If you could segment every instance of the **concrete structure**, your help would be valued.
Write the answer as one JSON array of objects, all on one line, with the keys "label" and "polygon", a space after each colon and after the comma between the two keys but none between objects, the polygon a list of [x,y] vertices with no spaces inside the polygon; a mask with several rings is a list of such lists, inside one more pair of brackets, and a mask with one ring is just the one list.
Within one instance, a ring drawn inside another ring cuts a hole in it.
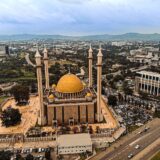
[{"label": "concrete structure", "polygon": [[92,143],[91,138],[89,134],[73,134],[75,135],[71,134],[73,135],[62,135],[58,136],[57,145],[58,154],[76,154],[83,153],[88,152],[86,151],[92,152]]},{"label": "concrete structure", "polygon": [[137,92],[142,91],[147,93],[150,94],[157,96],[159,96],[160,94],[160,74],[152,72],[144,71],[139,71],[141,72],[137,72],[137,75],[135,79],[135,91]]},{"label": "concrete structure", "polygon": [[39,119],[38,121],[40,125],[47,125],[56,127],[59,125],[64,125],[84,124],[88,123],[91,124],[103,121],[103,117],[101,109],[101,102],[102,98],[101,93],[102,66],[102,57],[101,46],[97,56],[98,57],[97,66],[97,95],[92,86],[92,57],[93,59],[92,53],[93,51],[90,45],[89,54],[89,85],[87,85],[76,76],[76,75],[69,73],[61,77],[57,84],[53,84],[51,89],[49,88],[49,84],[48,61],[48,57],[46,47],[43,52],[44,54],[45,73],[46,87],[46,92],[43,92],[42,83],[41,59],[41,57],[37,49],[36,54],[37,77],[38,81],[38,92],[40,99],[39,104],[40,102],[40,108]]},{"label": "concrete structure", "polygon": [[135,50],[131,50],[130,53],[130,55],[126,58],[132,62],[136,62],[144,64],[147,64],[155,66],[159,66],[160,64],[160,50],[159,52],[158,48],[151,48],[153,47],[149,48],[145,47],[146,48],[142,48]]},{"label": "concrete structure", "polygon": [[37,74],[38,90],[39,100],[39,104],[40,108],[39,106],[38,120],[38,124],[40,125],[44,125],[46,122],[46,120],[44,110],[43,94],[42,78],[42,73],[41,66],[42,68],[41,61],[41,56],[38,50],[38,48],[35,55],[36,62]]},{"label": "concrete structure", "polygon": [[50,90],[50,94],[47,101],[45,101],[45,105],[47,106],[48,125],[52,125],[54,126],[64,124],[68,124],[70,125],[82,123],[95,123],[96,121],[96,94],[94,90],[85,86],[81,80],[75,75],[70,73],[67,74],[61,77],[57,84],[58,85],[52,85],[52,90]]},{"label": "concrete structure", "polygon": [[4,59],[8,56],[6,55],[9,55],[9,50],[8,46],[4,45],[0,45],[0,60]]},{"label": "concrete structure", "polygon": [[100,45],[99,51],[97,55],[98,58],[97,63],[97,121],[99,122],[103,120],[103,117],[101,111],[101,102],[102,96],[101,94],[102,90],[101,86],[102,88],[101,84],[102,76],[102,58],[103,54],[102,56],[101,46]]},{"label": "concrete structure", "polygon": [[88,60],[89,58],[89,87],[92,87],[92,82],[93,84],[92,80],[93,82],[92,73],[92,68],[93,54],[92,56],[93,51],[91,47],[91,44],[90,46]]},{"label": "concrete structure", "polygon": [[44,59],[43,57],[45,68],[45,80],[46,84],[45,85],[46,89],[49,89],[49,78],[48,65],[48,53],[46,48],[45,47],[43,52],[44,54]]}]

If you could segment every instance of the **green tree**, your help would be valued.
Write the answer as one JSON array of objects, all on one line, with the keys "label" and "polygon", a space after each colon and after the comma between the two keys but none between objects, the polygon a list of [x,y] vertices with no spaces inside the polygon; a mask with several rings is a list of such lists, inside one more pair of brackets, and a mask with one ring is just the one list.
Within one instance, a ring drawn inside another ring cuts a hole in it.
[{"label": "green tree", "polygon": [[24,159],[21,154],[17,154],[16,156],[16,160],[24,160]]},{"label": "green tree", "polygon": [[34,156],[32,154],[28,154],[26,157],[26,160],[34,160]]},{"label": "green tree", "polygon": [[127,87],[124,88],[124,93],[127,95],[133,95],[133,90],[131,88]]},{"label": "green tree", "polygon": [[2,119],[2,125],[7,127],[16,125],[20,123],[21,121],[21,115],[18,109],[13,109],[15,108],[8,107],[7,109],[2,112],[1,121]]},{"label": "green tree", "polygon": [[108,98],[108,104],[114,107],[115,106],[117,105],[117,97],[113,95],[110,95]]},{"label": "green tree", "polygon": [[45,152],[45,157],[47,160],[51,160],[51,155],[50,151],[46,151],[48,152]]},{"label": "green tree", "polygon": [[19,104],[26,102],[28,102],[29,98],[29,88],[27,86],[17,85],[15,86],[11,89],[11,93],[14,97],[16,102]]},{"label": "green tree", "polygon": [[0,151],[0,160],[10,160],[12,155],[14,155],[9,151]]}]

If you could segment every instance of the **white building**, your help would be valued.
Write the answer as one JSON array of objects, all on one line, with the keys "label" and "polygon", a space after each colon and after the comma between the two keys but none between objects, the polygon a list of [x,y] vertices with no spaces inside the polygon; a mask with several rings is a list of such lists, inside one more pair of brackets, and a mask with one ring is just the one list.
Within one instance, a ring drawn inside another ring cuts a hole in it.
[{"label": "white building", "polygon": [[120,46],[118,47],[126,45],[128,43],[124,41],[114,41],[113,43],[112,41],[112,46]]},{"label": "white building", "polygon": [[86,133],[82,134],[72,134],[62,135],[58,136],[57,143],[58,154],[75,154],[82,153],[87,151],[92,152],[92,143],[90,135]]},{"label": "white building", "polygon": [[160,95],[160,74],[152,72],[144,71],[139,71],[141,72],[137,72],[137,75],[135,81],[136,82],[135,87],[135,91],[138,92],[140,91],[145,92],[149,94],[150,94],[158,96]]}]

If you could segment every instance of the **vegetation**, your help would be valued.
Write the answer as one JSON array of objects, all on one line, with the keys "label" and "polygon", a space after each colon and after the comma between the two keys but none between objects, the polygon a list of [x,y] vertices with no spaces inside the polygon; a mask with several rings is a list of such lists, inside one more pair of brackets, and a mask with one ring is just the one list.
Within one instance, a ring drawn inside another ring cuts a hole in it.
[{"label": "vegetation", "polygon": [[160,151],[151,159],[152,160],[160,160]]},{"label": "vegetation", "polygon": [[10,160],[12,155],[14,155],[9,151],[0,151],[0,160]]},{"label": "vegetation", "polygon": [[32,154],[28,154],[26,157],[26,160],[34,160],[34,156]]},{"label": "vegetation", "polygon": [[110,95],[108,98],[108,104],[114,107],[115,106],[117,105],[117,97],[113,95]]},{"label": "vegetation", "polygon": [[46,160],[51,160],[51,152],[50,151],[46,151],[45,154],[45,156]]},{"label": "vegetation", "polygon": [[2,125],[8,127],[16,125],[20,123],[21,121],[21,115],[18,109],[13,109],[15,108],[8,107],[7,109],[2,112],[1,121],[2,119]]},{"label": "vegetation", "polygon": [[156,110],[155,109],[154,117],[160,118],[160,111]]},{"label": "vegetation", "polygon": [[14,86],[11,90],[11,93],[14,97],[16,102],[19,104],[23,103],[26,102],[24,103],[28,102],[29,98],[29,88],[25,86],[19,85]]},{"label": "vegetation", "polygon": [[123,90],[126,96],[127,95],[132,95],[133,94],[133,90],[130,88],[129,87],[127,82],[125,81],[123,84]]}]

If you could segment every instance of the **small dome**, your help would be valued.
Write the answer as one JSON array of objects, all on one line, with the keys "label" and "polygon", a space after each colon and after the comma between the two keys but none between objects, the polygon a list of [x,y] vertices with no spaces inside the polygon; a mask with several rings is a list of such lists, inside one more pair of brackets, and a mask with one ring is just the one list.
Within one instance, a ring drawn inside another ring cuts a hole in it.
[{"label": "small dome", "polygon": [[53,94],[49,95],[48,99],[49,98],[50,99],[54,99],[54,95]]},{"label": "small dome", "polygon": [[58,82],[56,89],[56,91],[63,93],[76,93],[82,91],[84,88],[83,83],[81,81],[76,75],[72,74],[68,73],[70,74],[67,74],[61,77],[59,81]]},{"label": "small dome", "polygon": [[92,94],[91,93],[87,93],[86,96],[87,97],[92,97]]},{"label": "small dome", "polygon": [[55,89],[56,88],[56,84],[53,84],[52,87],[52,89]]}]

